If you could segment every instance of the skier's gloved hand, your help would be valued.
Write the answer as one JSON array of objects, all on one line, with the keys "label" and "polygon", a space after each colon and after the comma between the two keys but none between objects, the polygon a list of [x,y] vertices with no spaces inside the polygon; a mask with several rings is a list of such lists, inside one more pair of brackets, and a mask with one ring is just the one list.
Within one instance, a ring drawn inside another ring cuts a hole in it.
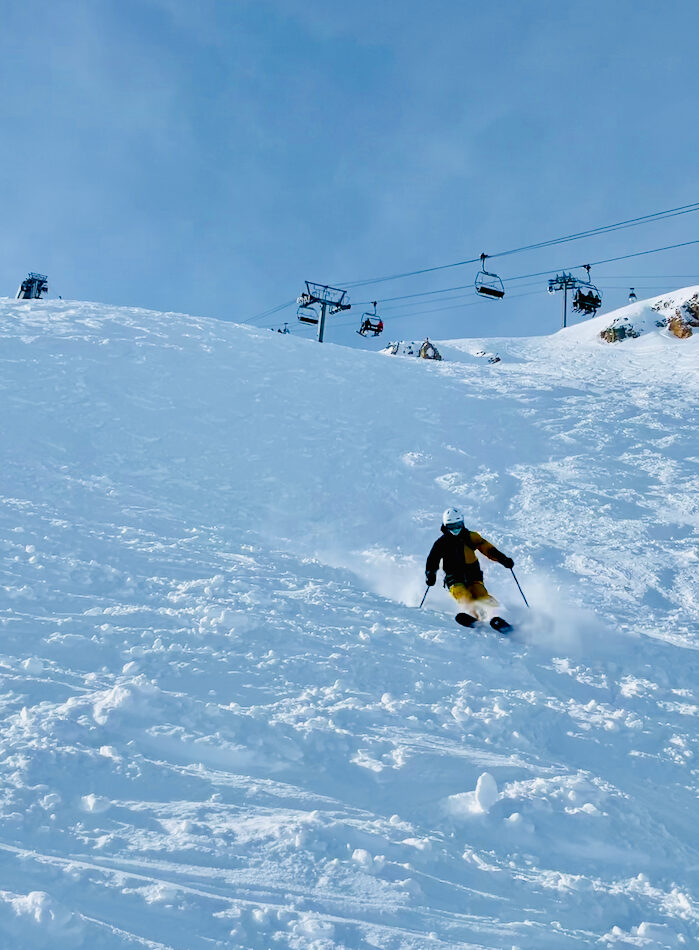
[{"label": "skier's gloved hand", "polygon": [[503,555],[501,562],[504,567],[511,570],[514,566],[514,560],[509,557]]},{"label": "skier's gloved hand", "polygon": [[428,587],[434,586],[436,582],[436,574],[433,572],[426,572],[426,583]]}]

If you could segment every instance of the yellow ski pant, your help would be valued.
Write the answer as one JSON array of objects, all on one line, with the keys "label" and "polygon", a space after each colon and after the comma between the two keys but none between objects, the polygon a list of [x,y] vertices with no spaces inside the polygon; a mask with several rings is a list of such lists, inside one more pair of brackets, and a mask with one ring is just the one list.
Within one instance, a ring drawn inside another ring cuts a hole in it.
[{"label": "yellow ski pant", "polygon": [[470,584],[456,583],[449,588],[450,593],[461,607],[463,611],[472,615],[483,621],[488,621],[495,615],[498,604],[497,600],[490,595],[482,582],[478,581]]}]

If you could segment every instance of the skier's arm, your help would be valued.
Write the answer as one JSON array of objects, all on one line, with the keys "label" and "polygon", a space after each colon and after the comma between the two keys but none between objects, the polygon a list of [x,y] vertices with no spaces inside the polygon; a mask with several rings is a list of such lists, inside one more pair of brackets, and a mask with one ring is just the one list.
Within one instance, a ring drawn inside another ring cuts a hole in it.
[{"label": "skier's arm", "polygon": [[475,547],[491,560],[499,563],[509,569],[514,566],[513,560],[501,552],[493,545],[476,532],[471,532],[471,540]]},{"label": "skier's arm", "polygon": [[439,569],[440,563],[442,559],[442,538],[438,538],[433,545],[427,558],[425,572],[428,585],[431,586],[436,582],[436,574]]}]

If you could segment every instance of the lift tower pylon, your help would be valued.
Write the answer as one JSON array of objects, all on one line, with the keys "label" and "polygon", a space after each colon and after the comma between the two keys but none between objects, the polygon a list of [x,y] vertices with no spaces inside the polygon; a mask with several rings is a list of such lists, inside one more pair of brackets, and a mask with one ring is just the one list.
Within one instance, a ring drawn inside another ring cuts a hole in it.
[{"label": "lift tower pylon", "polygon": [[[297,299],[299,310],[307,311],[315,305],[320,305],[320,313],[317,321],[318,325],[318,342],[323,343],[326,314],[332,314],[351,309],[351,305],[346,300],[347,291],[310,281],[305,281],[306,289]],[[317,322],[306,317],[299,316],[302,322]]]},{"label": "lift tower pylon", "polygon": [[567,325],[567,295],[569,290],[575,291],[573,302],[573,309],[580,313],[594,316],[601,305],[602,300],[600,292],[591,281],[590,274],[591,265],[584,265],[583,269],[587,272],[587,279],[583,280],[565,271],[548,280],[548,292],[552,294],[557,291],[563,290],[564,294],[563,305],[563,316],[562,325],[564,329]]},{"label": "lift tower pylon", "polygon": [[580,280],[569,273],[564,272],[558,275],[554,278],[550,279],[548,285],[548,292],[552,294],[557,291],[563,290],[564,294],[563,311],[562,326],[564,329],[567,325],[567,297],[568,291],[576,289],[579,286]]},{"label": "lift tower pylon", "polygon": [[16,299],[40,299],[44,293],[48,293],[48,276],[33,272],[29,272],[27,276],[22,282],[17,292]]}]

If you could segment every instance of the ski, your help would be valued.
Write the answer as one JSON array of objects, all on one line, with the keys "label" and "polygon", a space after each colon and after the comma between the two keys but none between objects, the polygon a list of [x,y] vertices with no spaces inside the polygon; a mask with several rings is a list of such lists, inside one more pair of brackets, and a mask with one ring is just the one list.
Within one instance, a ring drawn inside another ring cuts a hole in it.
[{"label": "ski", "polygon": [[512,625],[502,617],[493,617],[490,622],[490,626],[497,631],[503,634],[509,634],[514,629]]},{"label": "ski", "polygon": [[[504,635],[511,633],[515,627],[502,617],[494,617],[488,624],[491,628]],[[481,624],[486,625],[486,621],[480,621],[476,618],[466,613],[459,613],[454,618],[457,623],[464,627],[471,628]]]},{"label": "ski", "polygon": [[476,617],[474,617],[466,613],[461,612],[456,615],[454,619],[459,624],[465,627],[472,627],[478,622]]}]

